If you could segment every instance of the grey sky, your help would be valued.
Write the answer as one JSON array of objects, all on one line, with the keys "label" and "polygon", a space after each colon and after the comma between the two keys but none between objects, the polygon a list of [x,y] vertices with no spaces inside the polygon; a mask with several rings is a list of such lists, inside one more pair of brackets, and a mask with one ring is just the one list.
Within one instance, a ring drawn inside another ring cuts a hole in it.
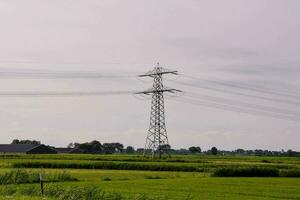
[{"label": "grey sky", "polygon": [[[165,67],[179,70],[183,75],[176,81],[167,81],[168,86],[182,89],[187,92],[193,91],[198,94],[205,95],[287,110],[296,113],[295,118],[299,119],[300,73],[300,0],[229,0],[225,1],[179,0],[91,0],[87,1],[81,0],[29,0],[25,1],[13,0],[0,0],[0,72],[26,72],[65,71],[92,72],[115,75],[135,75],[151,69],[158,60]],[[6,143],[15,138],[33,138],[52,145],[64,146],[73,141],[83,142],[95,139],[105,142],[119,141],[127,145],[143,146],[148,125],[150,102],[138,100],[130,96],[71,97],[0,97],[0,123],[1,143]],[[290,148],[300,150],[299,122],[234,112],[184,103],[170,99],[167,103],[167,126],[171,145],[176,148],[198,145],[205,149],[215,146],[222,149],[246,148],[251,149],[257,148],[278,150]],[[85,80],[77,79],[35,79],[11,77],[0,77],[0,92],[23,91],[96,91],[141,90],[151,87],[151,82],[141,82],[134,78],[112,78]],[[221,81],[227,84],[241,85],[281,93],[294,94],[295,97],[262,93],[219,85],[188,78],[184,75],[191,75],[198,78]],[[201,87],[191,87],[181,84],[183,82]],[[203,87],[212,87],[218,90],[204,89]],[[286,103],[266,99],[282,100]],[[264,98],[251,98],[250,95]],[[223,92],[230,90],[234,93]],[[247,95],[236,95],[242,93]]]}]

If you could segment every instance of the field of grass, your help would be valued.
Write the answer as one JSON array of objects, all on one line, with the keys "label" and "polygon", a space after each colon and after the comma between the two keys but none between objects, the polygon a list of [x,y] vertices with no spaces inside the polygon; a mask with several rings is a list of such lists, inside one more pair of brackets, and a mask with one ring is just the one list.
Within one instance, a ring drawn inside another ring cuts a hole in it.
[{"label": "field of grass", "polygon": [[[29,171],[33,173],[46,172],[50,174],[61,173],[63,170],[67,172],[78,181],[67,181],[61,182],[45,183],[45,191],[55,188],[62,190],[61,193],[66,193],[74,194],[78,191],[90,190],[95,193],[100,192],[103,197],[97,199],[176,199],[180,200],[189,199],[236,200],[244,199],[249,200],[300,199],[300,180],[299,176],[300,164],[300,158],[292,157],[267,157],[245,156],[175,156],[162,160],[155,160],[145,159],[136,155],[2,155],[0,158],[0,175],[6,173],[13,168],[21,168]],[[39,184],[32,183],[15,185],[7,184],[0,185],[0,199],[39,199]],[[46,196],[45,199],[92,199],[92,197],[52,196]],[[215,177],[214,174],[221,174],[226,172],[225,177]],[[288,174],[292,174],[297,177],[282,177]],[[266,174],[271,177],[259,177],[263,175]],[[236,174],[240,177],[231,177]],[[276,175],[280,177],[272,177]]]}]

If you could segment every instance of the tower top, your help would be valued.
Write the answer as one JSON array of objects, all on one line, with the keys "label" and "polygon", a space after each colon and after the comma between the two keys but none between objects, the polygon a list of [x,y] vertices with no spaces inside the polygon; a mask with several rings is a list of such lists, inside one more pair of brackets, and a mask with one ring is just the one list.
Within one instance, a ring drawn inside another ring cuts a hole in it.
[{"label": "tower top", "polygon": [[161,75],[169,74],[178,75],[178,71],[174,70],[164,69],[166,68],[161,67],[159,61],[156,66],[155,68],[154,66],[154,69],[147,72],[144,74],[138,76],[141,77],[153,77]]}]

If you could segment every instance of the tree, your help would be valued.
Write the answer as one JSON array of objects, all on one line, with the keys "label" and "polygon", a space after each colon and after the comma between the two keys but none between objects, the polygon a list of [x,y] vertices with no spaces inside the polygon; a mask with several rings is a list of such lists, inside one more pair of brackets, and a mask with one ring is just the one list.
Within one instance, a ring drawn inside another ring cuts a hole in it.
[{"label": "tree", "polygon": [[114,145],[111,143],[104,143],[103,146],[103,152],[106,154],[111,154],[115,153],[116,149],[115,150],[115,145]]},{"label": "tree", "polygon": [[22,140],[14,139],[11,144],[33,144],[38,145],[42,143],[40,141],[32,140]]},{"label": "tree", "polygon": [[120,153],[123,152],[124,148],[124,145],[120,143],[112,143],[113,147],[114,145],[115,151],[116,151]]},{"label": "tree", "polygon": [[195,153],[201,153],[201,149],[198,145],[198,147],[193,146],[189,148],[189,151],[194,154]]},{"label": "tree", "polygon": [[126,150],[124,151],[128,154],[133,154],[135,151],[134,147],[131,146],[127,146]]},{"label": "tree", "polygon": [[257,150],[254,150],[256,156],[263,156],[264,155],[264,151],[260,149],[255,149]]},{"label": "tree", "polygon": [[93,152],[97,153],[101,153],[102,151],[102,146],[100,142],[95,140],[89,143],[92,147],[93,151]]},{"label": "tree", "polygon": [[289,156],[290,157],[298,155],[297,154],[297,152],[290,149],[286,152],[287,156]]},{"label": "tree", "polygon": [[86,153],[101,153],[103,151],[103,147],[99,141],[93,140],[95,141],[83,143],[75,143],[73,144],[74,148],[77,148],[82,150]]},{"label": "tree", "polygon": [[218,149],[216,147],[212,147],[211,150],[212,155],[217,155],[218,153]]},{"label": "tree", "polygon": [[90,145],[87,143],[80,143],[82,144],[78,143],[75,143],[75,147],[81,150],[85,153],[93,153],[91,145]]},{"label": "tree", "polygon": [[159,150],[163,153],[165,153],[169,151],[170,151],[171,147],[169,144],[162,144],[164,145],[160,145],[158,149]]},{"label": "tree", "polygon": [[144,148],[138,148],[137,147],[136,152],[140,154],[144,153]]},{"label": "tree", "polygon": [[68,144],[67,147],[68,148],[75,148],[75,143],[72,143],[72,142]]},{"label": "tree", "polygon": [[237,148],[236,153],[240,154],[244,154],[245,152],[245,150],[243,149],[238,149]]},{"label": "tree", "polygon": [[103,149],[104,153],[108,154],[112,154],[117,152],[119,153],[123,152],[124,148],[123,144],[119,143],[104,143],[103,145]]},{"label": "tree", "polygon": [[181,149],[175,150],[176,154],[181,154],[186,155],[190,153],[190,151],[186,149],[182,148]]},{"label": "tree", "polygon": [[11,144],[20,144],[20,141],[18,139],[14,139]]}]

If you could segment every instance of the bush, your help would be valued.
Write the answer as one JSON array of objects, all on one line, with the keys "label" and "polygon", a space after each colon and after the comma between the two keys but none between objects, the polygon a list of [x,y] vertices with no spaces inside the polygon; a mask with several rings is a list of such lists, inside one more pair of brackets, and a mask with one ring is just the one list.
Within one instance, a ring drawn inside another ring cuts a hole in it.
[{"label": "bush", "polygon": [[153,176],[147,175],[146,174],[145,179],[162,179],[162,177],[158,176]]},{"label": "bush", "polygon": [[261,168],[251,167],[249,168],[224,168],[218,169],[214,171],[213,176],[218,177],[278,177],[279,175],[279,170],[274,168]]}]

